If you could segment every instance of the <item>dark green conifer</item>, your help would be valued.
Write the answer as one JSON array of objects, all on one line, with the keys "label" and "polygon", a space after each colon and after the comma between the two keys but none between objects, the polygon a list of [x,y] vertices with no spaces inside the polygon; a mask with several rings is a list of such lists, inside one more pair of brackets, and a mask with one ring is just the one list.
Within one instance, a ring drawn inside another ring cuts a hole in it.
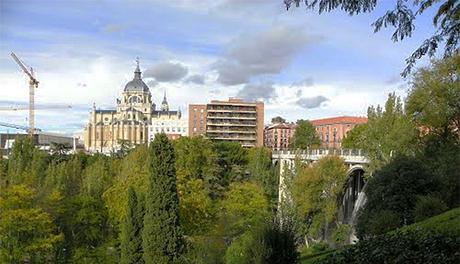
[{"label": "dark green conifer", "polygon": [[164,133],[156,135],[154,140],[149,147],[149,156],[148,160],[149,172],[149,184],[145,199],[145,212],[144,221],[143,240],[144,260],[146,264],[172,263],[179,259],[184,247],[183,236],[179,221],[179,202],[176,185],[175,159],[173,146]]},{"label": "dark green conifer", "polygon": [[134,264],[143,263],[142,240],[143,214],[143,207],[142,200],[138,198],[134,189],[130,186],[128,189],[128,202],[125,219],[122,231],[121,244],[121,264]]}]

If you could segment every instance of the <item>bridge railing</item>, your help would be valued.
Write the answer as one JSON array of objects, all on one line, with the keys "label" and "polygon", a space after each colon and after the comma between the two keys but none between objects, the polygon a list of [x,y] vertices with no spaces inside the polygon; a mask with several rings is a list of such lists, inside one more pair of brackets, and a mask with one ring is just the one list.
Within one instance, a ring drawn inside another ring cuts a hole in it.
[{"label": "bridge railing", "polygon": [[301,155],[322,156],[330,155],[347,156],[364,156],[365,154],[364,150],[358,149],[308,149],[304,150],[300,149],[286,149],[282,150],[274,150],[273,153],[274,156],[279,155]]}]

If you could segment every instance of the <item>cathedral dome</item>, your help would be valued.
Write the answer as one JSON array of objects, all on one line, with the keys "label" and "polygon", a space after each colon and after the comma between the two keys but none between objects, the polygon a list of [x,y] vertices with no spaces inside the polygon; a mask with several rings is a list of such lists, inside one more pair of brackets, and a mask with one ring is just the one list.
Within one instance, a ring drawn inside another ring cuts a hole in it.
[{"label": "cathedral dome", "polygon": [[133,79],[126,84],[125,87],[124,91],[127,92],[149,92],[149,88],[148,87],[142,80],[143,79]]},{"label": "cathedral dome", "polygon": [[137,61],[137,66],[135,71],[133,80],[129,81],[125,86],[124,91],[127,92],[149,92],[149,88],[143,81],[141,77],[141,72],[139,66],[139,61]]}]

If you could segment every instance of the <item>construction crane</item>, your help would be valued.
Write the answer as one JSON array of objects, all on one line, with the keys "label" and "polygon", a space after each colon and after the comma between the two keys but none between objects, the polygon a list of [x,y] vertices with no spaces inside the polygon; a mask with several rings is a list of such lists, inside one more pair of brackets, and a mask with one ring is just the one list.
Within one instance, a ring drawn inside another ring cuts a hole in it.
[{"label": "construction crane", "polygon": [[34,128],[34,119],[35,121],[34,112],[35,108],[34,103],[34,90],[38,88],[39,81],[34,77],[34,72],[32,68],[28,69],[27,68],[23,62],[12,52],[11,55],[12,57],[15,61],[21,68],[28,77],[29,79],[29,108],[28,106],[29,114],[29,126],[28,133],[30,137],[32,137],[34,133],[35,129]]},{"label": "construction crane", "polygon": [[[62,106],[36,106],[34,110],[40,110],[57,109],[70,109],[73,107],[69,105],[65,106],[64,105]],[[0,111],[19,111],[28,110],[31,108],[27,107],[16,107],[10,106],[12,107],[0,107]]]},{"label": "construction crane", "polygon": [[[12,128],[20,130],[29,131],[30,131],[30,127],[19,125],[18,125],[4,122],[0,122],[0,126]],[[34,131],[37,132],[42,131],[41,129],[34,128]]]}]

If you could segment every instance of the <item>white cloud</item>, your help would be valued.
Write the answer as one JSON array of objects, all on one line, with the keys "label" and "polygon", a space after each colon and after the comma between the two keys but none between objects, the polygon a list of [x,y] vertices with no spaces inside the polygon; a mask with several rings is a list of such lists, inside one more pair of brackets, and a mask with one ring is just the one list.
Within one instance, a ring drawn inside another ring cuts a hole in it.
[{"label": "white cloud", "polygon": [[242,36],[235,40],[227,51],[222,59],[216,62],[215,68],[219,74],[218,81],[227,85],[234,85],[248,82],[252,77],[269,74],[278,74],[291,63],[295,55],[301,51],[310,43],[317,41],[317,38],[309,36],[299,28],[278,25],[267,30],[253,35],[248,35]]}]

